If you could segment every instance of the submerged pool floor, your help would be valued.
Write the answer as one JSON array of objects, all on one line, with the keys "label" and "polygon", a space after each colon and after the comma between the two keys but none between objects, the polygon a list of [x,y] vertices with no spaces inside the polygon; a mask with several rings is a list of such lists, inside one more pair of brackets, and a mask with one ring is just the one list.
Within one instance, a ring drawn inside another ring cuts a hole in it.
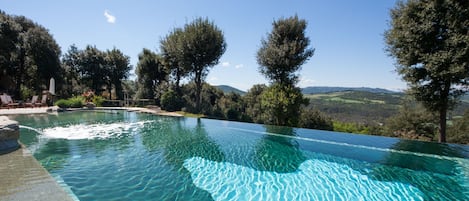
[{"label": "submerged pool floor", "polygon": [[77,112],[54,115],[30,116],[18,116],[14,118],[23,126],[20,141],[25,144],[39,162],[62,186],[67,186],[79,200],[298,200],[469,200],[469,147],[460,145],[426,143],[388,138],[253,124],[202,119],[166,117],[118,111],[114,112]]}]

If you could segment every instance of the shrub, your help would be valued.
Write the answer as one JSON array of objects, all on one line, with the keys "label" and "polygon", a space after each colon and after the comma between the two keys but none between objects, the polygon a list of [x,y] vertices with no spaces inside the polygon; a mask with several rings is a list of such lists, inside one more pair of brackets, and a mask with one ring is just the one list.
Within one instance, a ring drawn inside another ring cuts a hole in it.
[{"label": "shrub", "polygon": [[59,107],[60,108],[66,108],[70,106],[70,105],[69,101],[64,99],[60,99],[61,100],[57,100],[55,103],[55,105]]},{"label": "shrub", "polygon": [[92,101],[96,106],[101,107],[102,107],[103,103],[105,100],[102,96],[94,96],[92,99]]},{"label": "shrub", "polygon": [[319,111],[314,109],[309,108],[311,109],[303,109],[302,108],[299,122],[299,126],[305,128],[315,129],[326,130],[333,130],[334,128],[333,123],[331,119]]},{"label": "shrub", "polygon": [[179,96],[178,96],[176,92],[172,90],[169,90],[162,95],[161,100],[161,108],[167,111],[176,111],[181,110],[181,109],[183,105],[182,98]]},{"label": "shrub", "polygon": [[75,97],[74,97],[64,100],[66,99],[61,99],[55,102],[55,106],[56,105],[61,108],[79,108],[83,107],[83,97],[79,96]]},{"label": "shrub", "polygon": [[79,96],[75,97],[73,97],[67,100],[70,101],[70,107],[73,108],[79,108],[83,107],[83,101],[84,101],[83,97]]}]

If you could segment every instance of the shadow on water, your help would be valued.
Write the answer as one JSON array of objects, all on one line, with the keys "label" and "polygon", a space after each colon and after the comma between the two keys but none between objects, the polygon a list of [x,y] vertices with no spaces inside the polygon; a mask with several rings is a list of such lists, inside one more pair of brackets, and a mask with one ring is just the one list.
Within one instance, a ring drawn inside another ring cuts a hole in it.
[{"label": "shadow on water", "polygon": [[[172,166],[173,170],[182,173],[178,182],[189,181],[188,183],[182,183],[179,185],[186,185],[185,191],[191,191],[191,198],[195,200],[212,200],[211,195],[206,191],[200,189],[193,185],[192,179],[189,172],[183,167],[184,160],[194,157],[201,157],[213,161],[221,162],[225,160],[225,155],[220,149],[219,145],[210,139],[203,123],[198,119],[172,118],[163,118],[163,120],[153,125],[142,132],[142,143],[148,152],[159,152],[164,156],[164,161]],[[175,191],[177,192],[168,193],[172,196],[170,200],[177,200],[184,196],[184,192]],[[160,177],[172,177],[167,179],[175,180],[176,178],[169,175],[165,176]],[[193,123],[192,121],[196,121],[195,126],[187,125]],[[172,190],[175,188],[180,188],[180,186],[175,186]],[[174,182],[167,182],[174,184]]]},{"label": "shadow on water", "polygon": [[[282,137],[281,136],[265,135],[262,139],[256,146],[255,163],[258,169],[262,171],[272,171],[282,173],[295,172],[298,168],[306,159],[306,158],[299,149],[299,144],[295,139]],[[285,135],[290,136],[296,136],[294,129],[289,127],[274,126],[266,125],[265,128],[267,133],[272,133]]]},{"label": "shadow on water", "polygon": [[[390,152],[380,163],[386,166],[378,166],[368,173],[374,179],[382,181],[387,181],[404,183],[409,184],[420,189],[426,195],[425,200],[457,200],[469,196],[469,191],[466,186],[461,186],[461,183],[467,182],[467,178],[469,175],[465,175],[464,170],[461,166],[462,161],[467,161],[460,149],[454,147],[449,144],[433,143],[405,140],[401,140],[390,149],[397,150],[406,151],[414,153],[425,153],[442,154],[449,156],[461,158],[452,160],[447,158],[435,156],[433,157],[422,155],[418,155],[395,152]],[[456,161],[461,159],[461,162]]]},{"label": "shadow on water", "polygon": [[205,129],[203,124],[200,119],[197,119],[194,127],[185,126],[186,121],[192,121],[195,119],[175,118],[169,118],[166,122],[153,125],[157,127],[150,128],[142,133],[142,144],[150,151],[162,151],[166,161],[172,164],[179,169],[185,160],[192,157],[201,157],[213,161],[222,162],[225,157],[218,144],[208,137],[208,133]]}]

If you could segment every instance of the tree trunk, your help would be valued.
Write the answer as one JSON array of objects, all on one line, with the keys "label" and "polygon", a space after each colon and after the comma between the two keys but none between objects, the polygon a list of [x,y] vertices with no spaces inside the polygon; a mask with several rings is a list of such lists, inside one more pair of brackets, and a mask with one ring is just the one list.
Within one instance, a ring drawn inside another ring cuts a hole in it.
[{"label": "tree trunk", "polygon": [[201,90],[202,86],[201,85],[201,81],[197,80],[197,77],[195,82],[196,84],[196,109],[197,113],[198,113],[202,112],[200,110],[200,101],[201,103],[200,98]]},{"label": "tree trunk", "polygon": [[21,86],[23,83],[24,79],[25,59],[26,55],[25,51],[21,46],[20,51],[18,67],[17,75],[16,80],[16,87],[14,93],[15,100],[16,99],[20,99],[21,93]]},{"label": "tree trunk", "polygon": [[109,99],[110,100],[112,100],[112,84],[109,83],[108,85]]},{"label": "tree trunk", "polygon": [[439,112],[439,125],[440,123],[439,130],[439,142],[441,143],[445,143],[446,141],[446,124],[447,108],[445,107],[443,108],[441,108]]},{"label": "tree trunk", "polygon": [[116,99],[121,100],[123,100],[124,97],[123,92],[122,82],[119,80],[117,81],[115,81],[114,84],[116,96]]}]

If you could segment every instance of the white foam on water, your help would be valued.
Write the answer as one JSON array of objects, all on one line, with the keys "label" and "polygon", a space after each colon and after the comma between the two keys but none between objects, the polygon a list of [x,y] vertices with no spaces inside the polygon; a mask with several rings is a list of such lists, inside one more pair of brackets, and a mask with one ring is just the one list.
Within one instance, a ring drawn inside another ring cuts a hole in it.
[{"label": "white foam on water", "polygon": [[72,125],[65,127],[59,127],[47,128],[43,130],[43,137],[49,138],[66,139],[72,140],[87,139],[104,139],[112,137],[118,137],[124,134],[128,134],[132,130],[141,128],[147,123],[154,122],[152,121],[142,121],[138,122],[131,122],[133,123],[123,122],[110,123],[84,124]]},{"label": "white foam on water", "polygon": [[281,173],[264,171],[260,171],[250,168],[226,162],[215,162],[198,157],[194,157],[185,160],[183,165],[191,174],[192,180],[195,186],[209,192],[214,200],[220,200],[403,200],[424,200],[422,192],[417,188],[411,185],[397,182],[390,182],[373,180],[366,175],[362,174],[346,165],[317,159],[307,160],[301,164],[297,171],[293,173]]}]

